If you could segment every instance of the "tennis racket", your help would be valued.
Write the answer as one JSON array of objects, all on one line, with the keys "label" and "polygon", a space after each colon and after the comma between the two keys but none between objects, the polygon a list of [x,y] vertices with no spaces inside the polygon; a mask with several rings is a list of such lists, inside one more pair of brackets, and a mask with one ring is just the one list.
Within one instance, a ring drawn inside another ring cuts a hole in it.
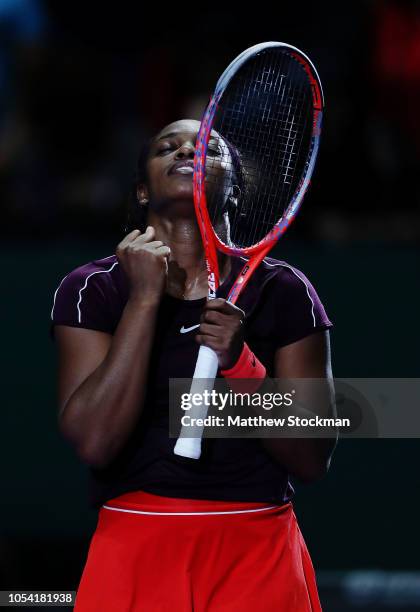
[{"label": "tennis racket", "polygon": [[[226,299],[234,304],[255,270],[295,217],[309,184],[318,152],[324,103],[322,88],[316,69],[306,55],[293,46],[278,42],[265,42],[249,48],[243,52],[229,65],[220,78],[202,119],[196,142],[193,179],[194,205],[204,247],[208,274],[208,298],[215,298],[219,283],[217,250],[227,254],[248,258]],[[190,393],[201,393],[206,389],[211,391],[218,369],[217,354],[211,349],[201,345]],[[174,454],[195,459],[200,458],[203,427],[183,427],[174,448]],[[189,415],[195,419],[204,418],[208,412],[205,406],[191,408]]]}]

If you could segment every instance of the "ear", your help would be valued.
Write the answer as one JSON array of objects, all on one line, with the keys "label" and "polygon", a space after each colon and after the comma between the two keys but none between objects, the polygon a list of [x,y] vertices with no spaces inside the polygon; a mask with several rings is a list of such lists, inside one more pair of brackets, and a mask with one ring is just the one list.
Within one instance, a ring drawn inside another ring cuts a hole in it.
[{"label": "ear", "polygon": [[232,196],[238,201],[241,196],[242,195],[240,187],[238,185],[234,184],[233,186],[232,184]]},{"label": "ear", "polygon": [[140,205],[147,205],[149,201],[149,197],[147,188],[145,184],[139,184],[137,187],[137,198]]},{"label": "ear", "polygon": [[234,207],[236,208],[238,207],[239,199],[241,196],[241,191],[238,185],[235,184],[231,186],[231,191],[229,195],[229,200]]}]

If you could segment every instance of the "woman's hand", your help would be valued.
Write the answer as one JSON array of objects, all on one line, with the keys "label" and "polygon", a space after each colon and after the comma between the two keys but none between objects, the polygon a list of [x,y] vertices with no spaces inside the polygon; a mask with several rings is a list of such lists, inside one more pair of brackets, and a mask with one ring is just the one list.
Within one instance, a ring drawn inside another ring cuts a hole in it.
[{"label": "woman's hand", "polygon": [[149,225],[143,235],[138,229],[131,232],[121,241],[116,250],[116,256],[128,279],[130,288],[130,297],[139,298],[143,301],[154,303],[159,302],[166,285],[168,270],[168,258],[170,254],[170,248],[158,240],[154,240],[155,236],[155,229]]},{"label": "woman's hand", "polygon": [[204,307],[201,317],[201,324],[195,339],[201,344],[213,349],[217,354],[219,362],[220,369],[229,369],[235,365],[241,354],[244,343],[244,335],[243,326],[245,314],[241,309],[221,298],[208,300]]}]

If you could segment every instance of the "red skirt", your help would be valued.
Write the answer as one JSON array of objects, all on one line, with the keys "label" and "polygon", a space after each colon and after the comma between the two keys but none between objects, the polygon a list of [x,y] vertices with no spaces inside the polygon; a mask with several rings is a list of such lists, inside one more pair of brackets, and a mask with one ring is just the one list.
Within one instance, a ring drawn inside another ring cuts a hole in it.
[{"label": "red skirt", "polygon": [[76,597],[75,612],[316,612],[321,610],[312,563],[291,505],[275,506],[264,503],[222,502],[168,498],[141,492],[134,492],[112,499],[100,509],[97,527],[91,542],[87,560]]}]

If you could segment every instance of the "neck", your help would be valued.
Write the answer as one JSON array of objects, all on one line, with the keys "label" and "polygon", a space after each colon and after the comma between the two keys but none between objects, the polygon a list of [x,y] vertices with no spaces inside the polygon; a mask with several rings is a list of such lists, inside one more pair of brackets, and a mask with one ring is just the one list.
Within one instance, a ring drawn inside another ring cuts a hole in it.
[{"label": "neck", "polygon": [[[195,217],[172,220],[165,219],[153,214],[149,215],[148,224],[154,226],[156,233],[156,239],[160,240],[171,249],[168,271],[168,284],[167,291],[170,295],[184,299],[197,299],[206,296],[208,291],[207,271],[201,236]],[[230,268],[229,258],[219,253],[218,255],[220,282],[229,274]]]}]

